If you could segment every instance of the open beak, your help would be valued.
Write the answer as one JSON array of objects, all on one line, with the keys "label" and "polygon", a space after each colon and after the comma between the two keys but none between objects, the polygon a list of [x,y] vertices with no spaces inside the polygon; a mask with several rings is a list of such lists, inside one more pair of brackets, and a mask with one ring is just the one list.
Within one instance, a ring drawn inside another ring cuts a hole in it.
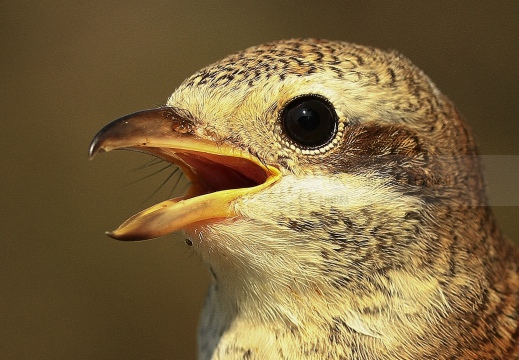
[{"label": "open beak", "polygon": [[177,109],[170,107],[162,107],[154,109],[146,110],[125,116],[110,123],[98,132],[90,144],[89,153],[91,159],[99,152],[117,149],[137,149],[178,165],[192,184],[184,196],[164,201],[149,208],[129,218],[114,231],[107,233],[111,237],[122,240],[144,240],[158,237],[186,227],[195,223],[239,216],[233,206],[236,200],[244,195],[257,193],[278,181],[281,175],[277,168],[264,164],[257,158],[249,153],[230,146],[203,139],[195,135],[193,123]]}]

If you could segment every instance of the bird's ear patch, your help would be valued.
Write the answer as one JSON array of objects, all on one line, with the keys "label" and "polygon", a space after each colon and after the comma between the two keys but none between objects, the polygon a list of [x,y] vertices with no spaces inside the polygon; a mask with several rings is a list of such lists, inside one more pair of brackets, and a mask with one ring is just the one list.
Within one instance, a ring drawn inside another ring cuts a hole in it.
[{"label": "bird's ear patch", "polygon": [[418,135],[408,129],[401,126],[391,125],[384,125],[373,123],[350,127],[346,132],[341,146],[343,150],[353,155],[365,157],[392,155],[414,157],[425,154],[425,151],[420,143]]},{"label": "bird's ear patch", "polygon": [[318,162],[328,168],[333,173],[378,173],[383,174],[394,182],[416,185],[427,185],[433,182],[430,157],[426,146],[420,141],[420,137],[412,131],[402,126],[396,125],[384,125],[372,123],[350,126],[345,129],[343,138],[336,148],[328,154],[309,160]]}]

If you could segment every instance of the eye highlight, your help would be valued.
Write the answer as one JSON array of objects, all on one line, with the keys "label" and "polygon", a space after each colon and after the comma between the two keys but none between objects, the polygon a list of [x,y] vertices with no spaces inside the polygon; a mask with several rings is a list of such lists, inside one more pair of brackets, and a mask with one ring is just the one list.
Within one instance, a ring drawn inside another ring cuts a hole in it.
[{"label": "eye highlight", "polygon": [[305,95],[293,99],[286,105],[281,114],[281,121],[282,129],[287,138],[300,147],[306,149],[313,149],[321,147],[329,143],[336,136],[338,125],[338,117],[333,106],[328,100],[321,96],[317,95]]}]

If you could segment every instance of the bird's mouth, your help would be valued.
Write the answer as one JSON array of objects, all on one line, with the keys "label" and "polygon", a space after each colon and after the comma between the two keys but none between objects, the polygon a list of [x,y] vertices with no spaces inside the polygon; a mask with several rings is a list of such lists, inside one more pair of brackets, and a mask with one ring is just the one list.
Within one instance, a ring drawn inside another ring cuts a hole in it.
[{"label": "bird's mouth", "polygon": [[256,157],[245,151],[196,136],[193,130],[194,125],[172,107],[160,107],[131,114],[111,122],[98,132],[92,141],[88,153],[92,159],[98,152],[119,149],[131,149],[143,151],[179,166],[192,184],[184,196],[163,201],[142,211],[128,219],[115,230],[106,234],[114,238],[122,240],[144,240],[158,237],[189,226],[193,224],[238,216],[234,206],[237,199],[245,195],[257,193],[278,181],[281,175],[277,168],[264,164]]}]

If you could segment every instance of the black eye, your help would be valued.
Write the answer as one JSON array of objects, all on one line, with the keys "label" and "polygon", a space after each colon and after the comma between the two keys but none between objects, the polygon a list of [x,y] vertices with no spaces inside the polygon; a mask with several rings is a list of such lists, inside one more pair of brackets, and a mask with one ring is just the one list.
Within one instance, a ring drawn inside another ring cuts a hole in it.
[{"label": "black eye", "polygon": [[297,144],[306,148],[314,148],[322,146],[331,141],[337,132],[338,119],[334,109],[331,103],[323,97],[315,95],[309,95],[296,98],[288,103],[282,113],[282,118],[281,118],[283,130],[288,137]]}]

